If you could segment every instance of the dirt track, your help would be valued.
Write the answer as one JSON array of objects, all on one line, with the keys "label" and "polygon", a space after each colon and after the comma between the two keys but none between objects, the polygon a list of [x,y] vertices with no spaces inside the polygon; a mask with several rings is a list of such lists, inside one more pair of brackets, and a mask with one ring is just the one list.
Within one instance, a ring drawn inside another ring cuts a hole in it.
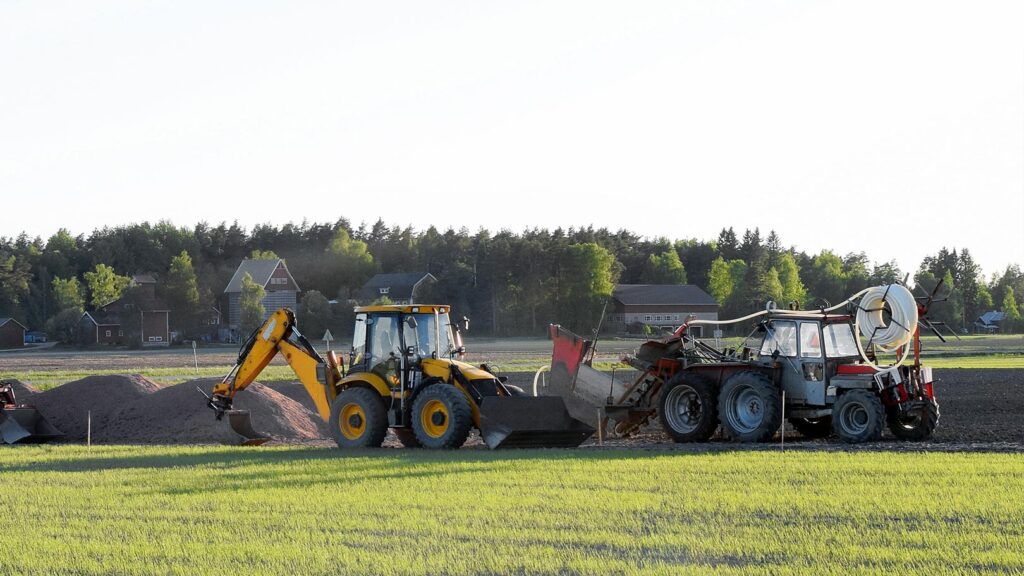
[{"label": "dirt track", "polygon": [[[207,379],[161,388],[146,379],[121,376],[93,376],[41,393],[33,393],[30,388],[16,389],[20,400],[36,404],[52,422],[67,433],[70,441],[84,440],[84,412],[93,410],[94,440],[106,443],[218,443],[229,441],[194,387],[208,389],[214,381]],[[936,372],[936,390],[941,412],[939,427],[928,443],[899,443],[886,431],[882,442],[859,446],[854,449],[967,451],[982,450],[1024,452],[1024,370],[1004,369],[947,369]],[[252,410],[254,424],[282,443],[333,445],[326,425],[320,420],[302,385],[297,382],[280,382],[264,388],[256,385],[238,395],[238,407]],[[710,443],[679,445],[668,441],[656,423],[638,436],[622,439],[607,439],[606,446],[659,450],[701,451],[727,449],[736,446],[716,436]],[[794,430],[786,428],[786,441],[792,449],[851,449],[834,441],[804,440]],[[509,373],[509,382],[529,390],[533,373]],[[397,440],[390,436],[385,446],[398,446]],[[481,446],[479,439],[473,437],[468,445]],[[588,442],[588,446],[596,446],[596,439]]]}]

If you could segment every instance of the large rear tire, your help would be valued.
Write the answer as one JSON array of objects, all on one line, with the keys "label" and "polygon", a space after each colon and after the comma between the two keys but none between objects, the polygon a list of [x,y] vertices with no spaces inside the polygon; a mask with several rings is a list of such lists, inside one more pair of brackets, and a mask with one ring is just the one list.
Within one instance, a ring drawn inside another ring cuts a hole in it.
[{"label": "large rear tire", "polygon": [[788,420],[793,427],[804,437],[814,439],[826,438],[832,434],[832,419],[830,415],[817,418],[789,418]]},{"label": "large rear tire", "polygon": [[770,440],[778,430],[782,423],[780,391],[766,376],[757,372],[748,371],[735,374],[725,381],[718,399],[718,410],[723,432],[733,441],[746,442],[764,442]]},{"label": "large rear tire", "polygon": [[880,398],[872,391],[860,389],[854,389],[842,393],[836,401],[832,411],[833,431],[840,440],[847,443],[856,443],[876,441],[880,439],[885,421],[885,410]]},{"label": "large rear tire", "polygon": [[380,447],[387,433],[388,421],[384,402],[376,391],[365,388],[348,388],[340,393],[332,403],[329,425],[336,443],[342,448],[369,448]]},{"label": "large rear tire", "polygon": [[887,416],[887,422],[890,430],[898,439],[910,441],[922,441],[930,437],[936,428],[940,417],[938,403],[933,398],[913,413],[901,415],[896,407],[889,409]]},{"label": "large rear tire", "polygon": [[681,372],[669,380],[661,390],[659,401],[659,417],[663,430],[677,443],[706,441],[713,435],[718,426],[717,401],[717,387],[707,379],[697,374],[689,372]]},{"label": "large rear tire", "polygon": [[412,408],[412,426],[417,440],[426,448],[458,448],[464,444],[473,425],[471,408],[469,402],[459,389],[450,384],[436,383],[428,386],[417,395]]}]

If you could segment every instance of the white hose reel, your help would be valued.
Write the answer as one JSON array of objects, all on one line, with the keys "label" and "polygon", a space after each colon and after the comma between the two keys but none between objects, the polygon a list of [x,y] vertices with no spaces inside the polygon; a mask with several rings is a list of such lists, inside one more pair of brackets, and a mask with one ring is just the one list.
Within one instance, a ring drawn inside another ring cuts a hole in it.
[{"label": "white hose reel", "polygon": [[[912,293],[904,286],[897,284],[869,288],[861,298],[855,320],[855,328],[877,350],[884,353],[891,353],[902,350],[900,357],[889,368],[901,365],[907,358],[918,322],[918,312],[917,303]],[[863,360],[877,369],[884,369],[868,358],[858,337],[857,346]],[[892,318],[887,322],[883,316],[883,310],[887,305]]]}]

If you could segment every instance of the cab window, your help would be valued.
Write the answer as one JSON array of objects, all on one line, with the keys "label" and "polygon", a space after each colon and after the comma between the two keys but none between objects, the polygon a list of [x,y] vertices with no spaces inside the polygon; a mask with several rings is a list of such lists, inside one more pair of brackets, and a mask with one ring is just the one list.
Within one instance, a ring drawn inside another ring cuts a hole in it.
[{"label": "cab window", "polygon": [[366,334],[367,330],[366,319],[366,314],[358,314],[356,318],[353,339],[349,364],[352,366],[362,363],[364,359],[366,344]]},{"label": "cab window", "polygon": [[826,352],[830,358],[858,356],[859,353],[852,328],[849,324],[845,323],[829,324],[823,328]]},{"label": "cab window", "polygon": [[819,324],[812,322],[800,322],[801,357],[808,358],[821,358],[821,341],[819,333]]},{"label": "cab window", "polygon": [[790,321],[775,321],[767,326],[767,332],[761,346],[760,355],[771,355],[778,349],[780,356],[787,356],[792,357],[797,355],[797,329],[796,322]]}]

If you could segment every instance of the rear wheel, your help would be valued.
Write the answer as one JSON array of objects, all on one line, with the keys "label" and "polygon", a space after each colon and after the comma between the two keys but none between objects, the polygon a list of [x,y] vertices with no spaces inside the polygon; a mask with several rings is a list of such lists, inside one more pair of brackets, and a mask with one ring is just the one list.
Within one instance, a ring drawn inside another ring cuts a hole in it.
[{"label": "rear wheel", "polygon": [[916,441],[924,440],[930,437],[937,426],[940,414],[937,402],[932,399],[919,407],[905,413],[900,413],[896,407],[890,409],[887,416],[888,427],[893,434],[901,440]]},{"label": "rear wheel", "polygon": [[426,448],[459,448],[466,440],[472,426],[472,415],[469,401],[455,386],[444,383],[437,383],[428,386],[416,396],[412,410],[412,424],[416,439]]},{"label": "rear wheel", "polygon": [[852,443],[875,441],[880,438],[885,420],[885,414],[884,407],[879,397],[869,390],[856,389],[843,392],[836,401],[833,410],[833,431],[843,442]]},{"label": "rear wheel", "polygon": [[743,442],[762,442],[770,440],[781,426],[781,396],[779,391],[767,377],[760,373],[747,371],[735,374],[726,380],[719,395],[718,409],[723,431],[731,440]]},{"label": "rear wheel", "polygon": [[329,425],[335,440],[340,448],[359,448],[380,447],[387,433],[388,423],[385,406],[379,394],[375,391],[364,388],[348,388],[340,393],[332,403]]},{"label": "rear wheel", "polygon": [[663,430],[677,443],[706,441],[713,435],[718,426],[716,399],[717,387],[707,379],[694,373],[682,372],[669,380],[661,391],[659,402],[659,416]]},{"label": "rear wheel", "polygon": [[793,427],[805,438],[825,438],[831,435],[832,431],[832,419],[829,415],[817,418],[789,418],[788,420]]}]

